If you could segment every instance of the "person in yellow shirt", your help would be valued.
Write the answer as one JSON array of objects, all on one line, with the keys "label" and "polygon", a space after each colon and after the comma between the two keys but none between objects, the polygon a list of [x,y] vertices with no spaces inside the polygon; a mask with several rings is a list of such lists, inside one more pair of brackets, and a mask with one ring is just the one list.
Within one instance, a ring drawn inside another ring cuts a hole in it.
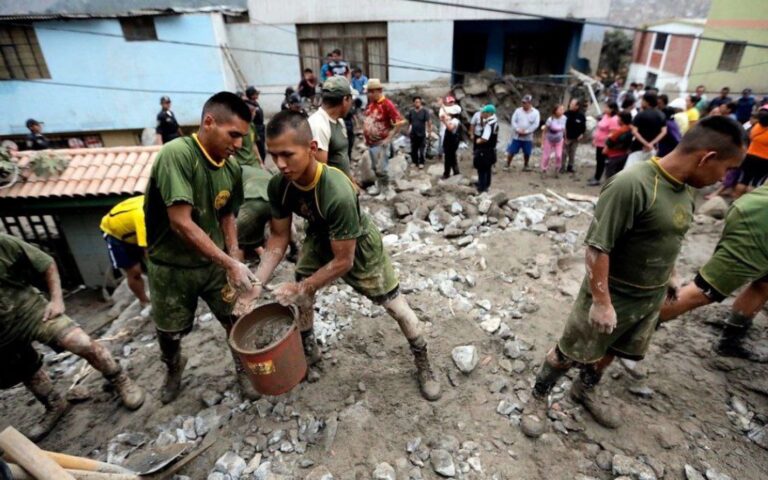
[{"label": "person in yellow shirt", "polygon": [[700,118],[700,113],[696,105],[700,101],[700,97],[697,97],[689,95],[686,99],[686,110],[685,112],[687,116],[689,124],[689,128],[693,126]]},{"label": "person in yellow shirt", "polygon": [[147,245],[145,220],[144,219],[144,196],[140,195],[121,202],[111,209],[109,213],[102,218],[100,226],[107,245],[112,266],[125,274],[128,286],[141,303],[142,309],[142,314],[148,313],[149,299],[146,292],[142,272],[142,263],[144,259]]}]

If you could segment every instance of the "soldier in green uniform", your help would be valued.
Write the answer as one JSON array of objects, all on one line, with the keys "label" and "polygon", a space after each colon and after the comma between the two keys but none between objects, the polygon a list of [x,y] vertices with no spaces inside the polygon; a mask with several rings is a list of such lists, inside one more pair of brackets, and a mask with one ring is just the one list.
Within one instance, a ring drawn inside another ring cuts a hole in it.
[{"label": "soldier in green uniform", "polygon": [[313,139],[318,144],[317,161],[338,168],[351,178],[350,161],[348,143],[354,140],[348,137],[344,119],[351,108],[353,103],[352,96],[352,91],[348,80],[341,76],[334,76],[324,82],[322,88],[322,106],[309,117],[309,123],[312,131]]},{"label": "soldier in green uniform", "polygon": [[249,127],[249,133],[243,139],[242,147],[237,152],[235,156],[242,170],[243,195],[244,200],[237,215],[237,224],[238,244],[247,256],[254,253],[256,248],[263,246],[265,228],[271,217],[271,208],[268,200],[267,187],[271,174],[267,172],[257,151],[254,147],[255,130],[252,123]]},{"label": "soldier in green uniform", "polygon": [[[70,318],[66,315],[58,271],[52,258],[37,248],[15,237],[0,233],[0,365],[0,388],[9,388],[22,382],[44,406],[46,410],[44,417],[27,435],[34,440],[40,440],[51,430],[62,415],[68,410],[69,404],[55,389],[51,380],[42,367],[41,356],[32,345],[33,340],[46,344],[57,351],[69,351],[85,359],[113,385],[127,408],[134,410],[140,407],[144,400],[144,391],[134,384],[102,344],[93,340]],[[46,299],[33,284],[46,284],[50,299]]]},{"label": "soldier in green uniform", "polygon": [[583,406],[600,425],[615,429],[620,423],[618,412],[595,393],[595,387],[615,356],[635,360],[643,359],[659,319],[659,313],[682,242],[692,220],[694,205],[692,187],[699,188],[715,183],[728,168],[738,166],[745,154],[743,128],[727,117],[712,117],[701,121],[687,133],[676,149],[663,158],[654,158],[616,176],[603,188],[595,210],[594,218],[586,236],[586,275],[559,342],[548,352],[536,379],[531,398],[522,421],[523,432],[534,437],[544,432],[548,394],[557,381],[574,365],[582,369],[571,390],[571,399]]},{"label": "soldier in green uniform", "polygon": [[[417,317],[399,291],[399,281],[383,246],[380,233],[368,215],[361,211],[354,183],[342,171],[316,161],[317,143],[313,140],[309,123],[300,114],[284,111],[274,116],[267,128],[268,150],[281,172],[270,180],[269,196],[272,209],[271,234],[255,276],[265,285],[284,256],[290,237],[292,214],[297,214],[307,220],[307,232],[296,268],[297,283],[285,283],[276,288],[275,295],[281,303],[299,305],[299,324],[309,364],[320,361],[319,351],[313,332],[313,304],[315,292],[340,278],[374,302],[382,305],[397,322],[408,341],[415,358],[421,392],[428,401],[440,398],[440,385],[436,380],[429,364],[427,345]],[[254,298],[260,294],[260,287],[255,287]]]},{"label": "soldier in green uniform", "polygon": [[[220,92],[208,99],[203,108],[201,123],[198,133],[166,143],[158,154],[152,169],[145,197],[145,212],[149,261],[148,270],[152,309],[163,361],[168,367],[161,398],[164,404],[178,397],[186,359],[181,353],[181,338],[192,330],[198,298],[202,298],[227,331],[233,326],[232,306],[223,299],[222,290],[227,284],[241,292],[251,288],[253,275],[243,263],[237,239],[235,214],[242,202],[243,194],[241,167],[232,157],[242,145],[243,139],[248,133],[251,115],[246,103],[231,92]],[[233,352],[240,389],[250,398],[256,395],[244,373],[237,357]]]},{"label": "soldier in green uniform", "polygon": [[732,204],[726,216],[724,230],[713,255],[699,271],[693,282],[681,288],[673,301],[665,303],[661,310],[660,321],[667,321],[695,308],[715,302],[720,302],[745,284],[749,284],[735,299],[716,350],[722,355],[739,357],[762,362],[768,361],[766,354],[751,350],[744,343],[753,319],[768,300],[768,237],[765,232],[768,227],[768,186],[763,186],[741,197]]}]

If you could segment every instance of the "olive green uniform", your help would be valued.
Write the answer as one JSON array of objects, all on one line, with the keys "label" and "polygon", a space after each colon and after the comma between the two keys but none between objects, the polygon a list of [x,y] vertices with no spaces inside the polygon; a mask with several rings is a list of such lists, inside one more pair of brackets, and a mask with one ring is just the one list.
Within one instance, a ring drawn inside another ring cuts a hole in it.
[{"label": "olive green uniform", "polygon": [[15,237],[0,233],[0,366],[0,388],[10,387],[28,377],[42,365],[39,356],[32,346],[32,341],[46,343],[57,349],[55,341],[68,331],[76,327],[76,322],[64,315],[42,322],[48,300],[31,284],[44,280],[44,274],[54,261],[51,257],[37,248]]},{"label": "olive green uniform", "polygon": [[591,225],[586,235],[585,244],[609,255],[609,292],[617,317],[617,326],[611,334],[599,333],[589,322],[589,311],[592,301],[588,275],[584,280],[558,345],[561,351],[572,360],[582,363],[593,363],[609,353],[632,359],[642,359],[657,325],[659,309],[666,295],[666,288],[683,240],[692,220],[694,203],[691,189],[670,175],[653,159],[616,175],[603,187]]},{"label": "olive green uniform", "polygon": [[242,169],[242,174],[244,194],[244,201],[238,212],[237,221],[238,242],[240,246],[246,249],[251,249],[263,245],[265,228],[271,218],[271,208],[268,195],[267,188],[271,174],[264,169],[253,151],[253,142],[255,131],[251,123],[249,134],[243,138],[243,146],[235,155]]},{"label": "olive green uniform", "polygon": [[714,301],[722,301],[734,291],[749,282],[756,281],[768,281],[768,228],[768,186],[763,186],[741,197],[732,204],[726,216],[724,230],[713,255],[699,271],[695,283]]},{"label": "olive green uniform", "polygon": [[275,175],[269,182],[269,195],[273,218],[288,218],[293,212],[307,220],[307,233],[296,269],[297,278],[306,278],[334,259],[330,241],[356,239],[355,257],[352,269],[342,279],[360,293],[376,301],[380,301],[397,290],[398,278],[384,250],[380,233],[368,216],[361,211],[355,188],[350,179],[339,169],[318,164],[319,173],[311,187],[301,187],[289,181],[281,174]]},{"label": "olive green uniform", "polygon": [[192,205],[192,219],[220,249],[225,250],[225,238],[219,222],[223,216],[236,212],[242,202],[243,193],[241,168],[236,160],[228,159],[219,167],[215,166],[194,136],[176,139],[164,145],[158,154],[152,169],[145,199],[145,212],[149,259],[148,272],[154,321],[159,330],[171,333],[190,331],[193,323],[198,297],[202,298],[219,320],[224,321],[231,313],[231,306],[222,299],[221,290],[226,284],[226,272],[195,250],[171,230],[167,207],[182,203]]}]

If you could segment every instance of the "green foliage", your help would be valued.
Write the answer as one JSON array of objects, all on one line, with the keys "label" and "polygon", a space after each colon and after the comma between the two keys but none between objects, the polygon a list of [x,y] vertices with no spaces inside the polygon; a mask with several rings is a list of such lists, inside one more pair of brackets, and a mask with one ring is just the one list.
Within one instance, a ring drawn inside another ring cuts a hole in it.
[{"label": "green foliage", "polygon": [[67,167],[69,160],[56,154],[45,153],[38,153],[31,157],[29,164],[29,168],[40,178],[48,178],[60,175]]},{"label": "green foliage", "polygon": [[611,78],[619,74],[624,75],[628,69],[631,58],[633,44],[633,40],[623,30],[610,30],[605,33],[603,44],[600,55],[599,70],[606,70],[608,74]]}]

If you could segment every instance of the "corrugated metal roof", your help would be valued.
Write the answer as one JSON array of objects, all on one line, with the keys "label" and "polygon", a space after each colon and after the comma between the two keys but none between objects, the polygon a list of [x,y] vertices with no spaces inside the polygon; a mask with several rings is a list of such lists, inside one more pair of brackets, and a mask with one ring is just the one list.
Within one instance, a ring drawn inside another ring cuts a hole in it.
[{"label": "corrugated metal roof", "polygon": [[29,163],[31,156],[37,153],[31,151],[19,152],[16,156],[24,177],[10,188],[0,189],[0,200],[9,199],[38,199],[79,198],[118,195],[130,195],[143,193],[147,185],[152,165],[161,146],[139,146],[129,147],[65,149],[49,151],[70,160],[68,166],[58,177],[42,178],[24,170]]}]

